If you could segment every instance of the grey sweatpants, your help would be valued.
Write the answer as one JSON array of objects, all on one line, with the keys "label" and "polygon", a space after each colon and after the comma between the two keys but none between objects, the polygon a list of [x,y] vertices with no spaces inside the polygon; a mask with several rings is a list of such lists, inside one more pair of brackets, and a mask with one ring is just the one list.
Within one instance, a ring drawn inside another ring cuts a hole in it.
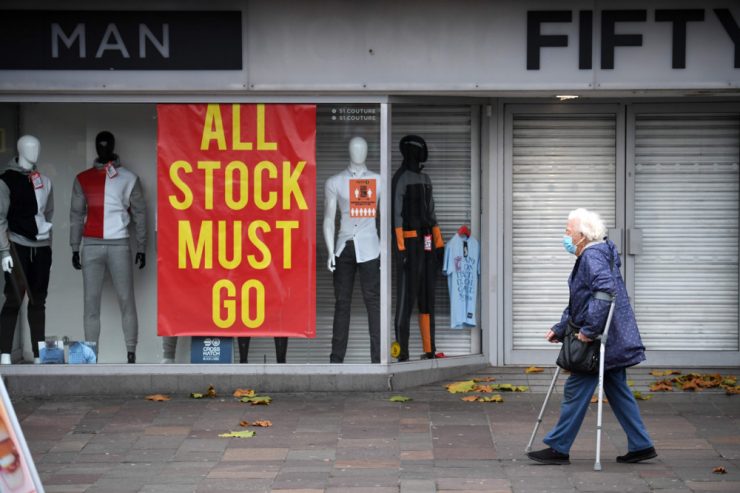
[{"label": "grey sweatpants", "polygon": [[138,338],[138,324],[133,285],[133,274],[131,253],[129,245],[107,245],[94,244],[83,245],[81,253],[84,293],[84,331],[86,340],[98,342],[100,333],[100,312],[102,288],[106,270],[110,273],[111,279],[117,294],[122,317],[122,325],[126,347],[128,352],[135,352]]}]

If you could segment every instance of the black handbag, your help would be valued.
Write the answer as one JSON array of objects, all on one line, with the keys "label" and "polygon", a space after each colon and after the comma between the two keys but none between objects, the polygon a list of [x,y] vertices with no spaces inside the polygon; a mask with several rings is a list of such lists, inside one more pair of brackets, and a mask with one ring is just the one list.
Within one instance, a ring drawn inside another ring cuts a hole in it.
[{"label": "black handbag", "polygon": [[568,325],[562,343],[561,349],[556,362],[557,366],[565,370],[575,373],[596,374],[599,372],[600,342],[596,340],[589,342],[583,342],[578,339],[577,334],[580,329],[568,321]]}]

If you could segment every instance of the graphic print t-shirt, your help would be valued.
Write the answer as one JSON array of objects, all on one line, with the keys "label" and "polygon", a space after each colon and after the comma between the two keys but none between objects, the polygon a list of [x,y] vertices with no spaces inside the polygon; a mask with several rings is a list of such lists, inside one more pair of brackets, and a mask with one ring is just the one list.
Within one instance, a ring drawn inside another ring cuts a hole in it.
[{"label": "graphic print t-shirt", "polygon": [[451,328],[468,328],[476,326],[476,307],[478,280],[480,273],[480,249],[478,241],[472,237],[465,237],[457,234],[446,244],[443,268],[443,273],[447,276],[450,301],[451,317]]}]

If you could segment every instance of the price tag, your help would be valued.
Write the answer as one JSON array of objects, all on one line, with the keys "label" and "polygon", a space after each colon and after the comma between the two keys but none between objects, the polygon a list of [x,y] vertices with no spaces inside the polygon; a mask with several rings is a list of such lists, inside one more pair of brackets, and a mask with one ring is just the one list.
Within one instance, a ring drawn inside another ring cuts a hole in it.
[{"label": "price tag", "polygon": [[39,172],[35,171],[31,173],[29,177],[33,185],[34,189],[42,189],[44,186],[43,181]]},{"label": "price tag", "polygon": [[106,173],[109,178],[115,178],[118,174],[118,172],[115,167],[110,161],[109,163],[107,163],[105,167]]},{"label": "price tag", "polygon": [[432,251],[432,235],[424,235],[424,250],[427,251]]}]

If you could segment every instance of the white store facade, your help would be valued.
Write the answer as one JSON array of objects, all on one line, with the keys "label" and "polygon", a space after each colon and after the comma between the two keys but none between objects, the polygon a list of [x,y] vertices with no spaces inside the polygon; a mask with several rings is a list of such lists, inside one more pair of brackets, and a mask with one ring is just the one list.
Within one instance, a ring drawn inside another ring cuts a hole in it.
[{"label": "white store facade", "polygon": [[[148,200],[149,266],[135,275],[140,330],[138,363],[159,363],[163,344],[156,334],[156,105],[167,103],[308,103],[317,105],[317,219],[322,222],[324,181],[347,166],[347,140],[361,134],[369,143],[368,165],[388,185],[401,160],[397,142],[406,134],[422,135],[430,148],[426,172],[432,180],[439,222],[446,241],[465,223],[482,245],[477,328],[449,329],[449,298],[442,274],[437,281],[437,347],[447,358],[420,362],[421,345],[415,321],[411,329],[411,362],[398,364],[390,355],[396,294],[388,204],[381,202],[381,365],[369,364],[367,319],[359,288],[355,289],[348,353],[342,370],[328,365],[334,295],[319,226],[317,233],[316,339],[290,339],[287,368],[276,369],[272,339],[253,339],[249,360],[261,372],[347,372],[381,374],[420,369],[498,365],[554,364],[557,349],[543,338],[567,304],[567,277],[574,260],[560,246],[568,211],[583,206],[601,213],[620,252],[626,281],[651,366],[734,366],[740,364],[740,235],[740,6],[730,0],[628,1],[444,1],[214,1],[65,2],[63,12],[55,1],[9,2],[2,5],[3,28],[14,24],[16,37],[2,40],[7,52],[0,57],[0,160],[12,158],[17,136],[31,133],[42,141],[40,165],[55,183],[54,264],[47,303],[47,334],[82,337],[82,279],[70,262],[68,211],[72,181],[95,158],[94,137],[101,130],[113,131],[121,159],[140,176]],[[104,289],[100,363],[125,362],[117,301],[109,283]],[[23,319],[17,332],[17,358],[29,353],[28,328]],[[177,363],[189,363],[188,341],[178,344]]]}]

